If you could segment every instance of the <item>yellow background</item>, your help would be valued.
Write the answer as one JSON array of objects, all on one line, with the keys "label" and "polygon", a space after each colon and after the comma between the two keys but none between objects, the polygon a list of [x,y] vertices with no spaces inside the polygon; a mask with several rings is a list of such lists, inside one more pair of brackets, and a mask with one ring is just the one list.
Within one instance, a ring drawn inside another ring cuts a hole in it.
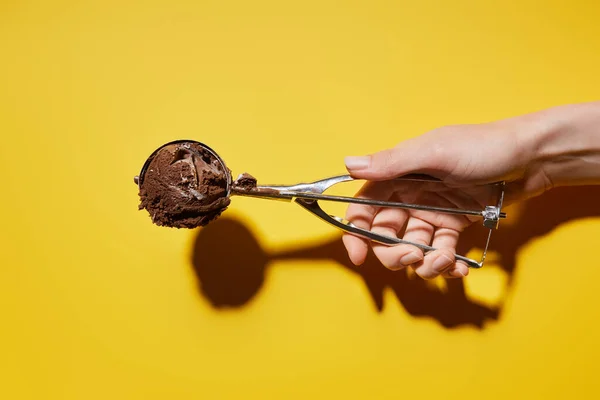
[{"label": "yellow background", "polygon": [[[506,275],[491,262],[487,269],[472,272],[466,283],[470,297],[503,308],[499,319],[479,329],[469,324],[448,329],[432,318],[410,316],[388,290],[383,311],[378,313],[359,276],[328,260],[274,261],[267,267],[265,284],[245,306],[217,310],[198,291],[190,259],[197,232],[153,227],[146,213],[137,211],[137,192],[132,179],[152,150],[171,139],[191,138],[206,142],[221,154],[235,174],[248,171],[265,183],[293,183],[344,173],[343,157],[379,150],[442,125],[491,121],[560,104],[598,99],[600,88],[600,7],[598,1],[174,1],[0,1],[0,202],[2,217],[0,224],[0,398],[114,399],[327,398],[597,398],[600,394],[596,368],[600,355],[598,315],[600,271],[596,254],[600,229],[599,218],[578,218],[524,244],[516,254],[518,265],[509,288],[505,287]],[[226,215],[246,223],[266,251],[317,244],[338,234],[294,204],[236,197]]]}]

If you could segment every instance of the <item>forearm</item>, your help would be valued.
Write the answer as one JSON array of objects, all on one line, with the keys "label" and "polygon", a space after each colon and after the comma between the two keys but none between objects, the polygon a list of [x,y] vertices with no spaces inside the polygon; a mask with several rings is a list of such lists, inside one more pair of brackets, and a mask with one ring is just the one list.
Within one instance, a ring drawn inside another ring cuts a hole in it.
[{"label": "forearm", "polygon": [[540,169],[553,187],[592,184],[600,184],[600,102],[563,106],[550,109],[524,117],[524,124],[530,128],[523,130],[523,135],[528,135],[523,141],[525,146],[529,147],[532,160],[531,165]]}]

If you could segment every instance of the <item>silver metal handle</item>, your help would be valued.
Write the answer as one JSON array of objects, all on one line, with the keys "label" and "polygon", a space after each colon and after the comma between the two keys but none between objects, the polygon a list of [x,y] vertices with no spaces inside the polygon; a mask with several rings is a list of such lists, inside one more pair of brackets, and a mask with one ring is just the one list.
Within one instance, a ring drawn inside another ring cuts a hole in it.
[{"label": "silver metal handle", "polygon": [[[358,227],[351,222],[339,217],[328,214],[318,205],[318,200],[361,204],[382,207],[389,207],[438,212],[452,214],[478,216],[483,218],[483,225],[489,229],[487,239],[482,258],[480,262],[455,253],[455,259],[464,262],[470,268],[482,268],[487,252],[492,230],[497,228],[501,218],[506,218],[506,214],[501,211],[504,193],[504,182],[498,182],[489,185],[499,185],[501,190],[498,202],[495,206],[487,206],[482,210],[469,210],[428,206],[417,204],[373,200],[352,197],[324,195],[323,192],[335,184],[355,180],[349,175],[341,175],[310,183],[305,183],[289,186],[259,186],[250,190],[234,188],[231,193],[237,195],[294,201],[308,211],[322,220],[343,231],[381,244],[388,245],[408,244],[416,247],[427,253],[438,250],[434,247],[380,234]],[[411,176],[396,178],[400,181],[442,182],[435,178],[418,176]]]},{"label": "silver metal handle", "polygon": [[[358,227],[352,223],[339,217],[328,214],[320,207],[316,201],[312,200],[296,199],[295,202],[310,212],[324,221],[348,233],[379,243],[387,245],[409,244],[422,250],[426,253],[437,250],[430,246],[412,242],[397,238],[383,235],[364,229]],[[470,268],[482,268],[485,257],[485,252],[484,257],[481,262],[456,254],[455,258],[466,263]],[[489,242],[489,234],[488,239]]]},{"label": "silver metal handle", "polygon": [[[497,228],[500,219],[506,218],[506,214],[500,211],[501,202],[496,206],[488,206],[481,210],[470,210],[451,208],[430,206],[399,202],[384,201],[343,196],[324,195],[323,192],[335,184],[355,180],[349,175],[340,175],[310,183],[305,183],[289,186],[261,186],[248,190],[233,188],[231,193],[235,195],[275,199],[279,199],[291,201],[297,199],[317,200],[358,204],[392,208],[397,208],[437,212],[449,214],[477,216],[483,218],[483,225],[489,228]],[[415,176],[396,178],[400,180],[442,182],[433,178],[427,178]]]}]

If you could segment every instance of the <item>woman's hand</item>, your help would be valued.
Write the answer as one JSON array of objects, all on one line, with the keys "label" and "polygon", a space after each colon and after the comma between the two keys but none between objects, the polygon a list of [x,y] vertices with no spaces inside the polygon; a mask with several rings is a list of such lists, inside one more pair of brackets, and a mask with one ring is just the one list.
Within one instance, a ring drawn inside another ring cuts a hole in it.
[{"label": "woman's hand", "polygon": [[[428,204],[456,208],[483,208],[485,201],[482,194],[472,191],[473,186],[505,180],[505,204],[536,196],[558,185],[600,183],[600,102],[565,106],[487,124],[451,126],[438,129],[401,143],[396,147],[363,157],[346,157],[346,167],[354,178],[368,180],[357,195],[364,198]],[[425,256],[417,247],[408,245],[388,246],[377,244],[349,234],[344,235],[344,244],[353,263],[357,265],[364,263],[370,244],[379,260],[389,269],[398,269],[410,266],[423,278],[430,279],[440,275],[447,277],[460,277],[468,275],[468,267],[462,262],[456,262],[454,255],[460,233],[475,220],[461,216],[428,212],[380,208],[353,204],[348,207],[346,218],[361,228],[438,248]],[[399,183],[392,179],[414,173],[425,174],[441,179],[446,186],[445,190],[418,187]]]}]

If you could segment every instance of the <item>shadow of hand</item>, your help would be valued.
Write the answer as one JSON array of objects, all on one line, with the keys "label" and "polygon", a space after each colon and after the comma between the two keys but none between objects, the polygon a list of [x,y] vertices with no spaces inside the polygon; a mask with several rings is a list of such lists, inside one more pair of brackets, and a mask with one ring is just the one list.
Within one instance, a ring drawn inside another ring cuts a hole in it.
[{"label": "shadow of hand", "polygon": [[[247,227],[237,220],[222,217],[198,231],[193,251],[192,264],[197,277],[200,293],[214,308],[237,308],[247,305],[261,289],[269,262],[277,260],[330,260],[360,276],[363,280],[373,300],[376,310],[383,311],[385,290],[390,289],[411,316],[432,318],[448,329],[468,324],[482,329],[486,321],[498,319],[503,301],[495,309],[469,299],[466,294],[463,281],[459,279],[446,280],[446,291],[403,270],[394,272],[384,268],[371,253],[363,266],[356,267],[349,260],[341,240],[336,238],[311,247],[286,249],[268,255]],[[510,289],[516,266],[516,257],[521,247],[531,240],[543,236],[562,223],[576,219],[600,216],[600,209],[596,203],[600,195],[600,187],[575,187],[558,189],[524,203],[521,208],[521,216],[516,223],[500,227],[493,235],[490,250],[500,255],[499,265],[508,276]],[[484,227],[473,225],[462,234],[458,252],[464,255],[474,248],[473,243],[480,242],[485,235]]]}]

